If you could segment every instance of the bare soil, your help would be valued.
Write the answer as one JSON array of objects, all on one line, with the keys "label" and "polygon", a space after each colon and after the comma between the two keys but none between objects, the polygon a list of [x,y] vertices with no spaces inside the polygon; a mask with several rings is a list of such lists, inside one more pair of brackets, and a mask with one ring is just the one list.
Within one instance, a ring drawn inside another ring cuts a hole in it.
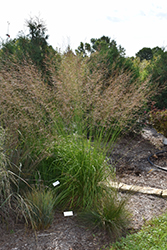
[{"label": "bare soil", "polygon": [[[94,231],[82,226],[78,225],[75,214],[73,217],[63,217],[63,214],[56,213],[53,224],[51,226],[48,230],[34,232],[25,228],[23,223],[17,224],[12,221],[7,225],[3,224],[0,229],[0,250],[36,250],[34,249],[43,250],[77,250],[75,249],[84,250],[95,250],[102,249],[103,246],[108,247],[112,241],[105,232],[99,231]],[[133,185],[146,186],[163,189],[167,189],[167,172],[159,170],[148,162],[148,156],[155,153],[160,150],[157,146],[159,147],[159,143],[155,141],[160,140],[159,136],[150,134],[149,136],[142,136],[140,135],[122,138],[109,155],[111,165],[116,167],[116,176],[117,180],[124,183]],[[167,200],[163,198],[156,196],[138,193],[134,193],[129,196],[128,208],[132,214],[132,222],[130,228],[135,231],[140,229],[145,222],[156,216],[158,216],[167,210]],[[167,162],[167,154],[165,153],[155,158],[155,164],[166,166],[164,162]],[[121,197],[128,194],[120,192]],[[152,136],[156,139],[152,141]]]}]

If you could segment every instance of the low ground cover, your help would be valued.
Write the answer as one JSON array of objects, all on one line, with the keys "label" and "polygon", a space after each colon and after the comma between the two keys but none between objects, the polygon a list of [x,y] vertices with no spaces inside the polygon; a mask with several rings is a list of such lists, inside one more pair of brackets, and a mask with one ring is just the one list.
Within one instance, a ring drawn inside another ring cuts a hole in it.
[{"label": "low ground cover", "polygon": [[157,218],[155,218],[149,222],[144,225],[142,229],[137,233],[126,236],[126,238],[122,238],[119,242],[117,242],[113,245],[111,249],[116,250],[116,249],[123,250],[137,250],[158,249],[167,249],[167,213],[165,213],[165,214]]}]

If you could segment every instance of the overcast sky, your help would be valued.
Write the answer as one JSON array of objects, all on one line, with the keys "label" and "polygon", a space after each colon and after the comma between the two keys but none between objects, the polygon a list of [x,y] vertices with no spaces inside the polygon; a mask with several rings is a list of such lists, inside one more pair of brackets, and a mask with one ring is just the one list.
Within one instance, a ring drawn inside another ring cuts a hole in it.
[{"label": "overcast sky", "polygon": [[152,48],[157,46],[162,47],[167,47],[167,0],[100,0],[102,1],[94,0],[42,0],[5,0],[0,5],[0,38],[4,40],[6,39],[6,34],[8,31],[8,22],[10,22],[9,28],[9,32],[12,39],[17,37],[19,31],[23,31],[26,35],[28,31],[25,24],[25,20],[31,17],[37,16],[44,20],[48,30],[47,33],[49,37],[48,43],[52,45],[54,49],[57,47],[64,50],[69,43],[73,50],[77,48],[81,42],[90,42],[90,38],[99,38],[104,35],[116,40],[117,44],[125,48],[127,56],[134,56],[138,51],[144,47],[148,47]]}]

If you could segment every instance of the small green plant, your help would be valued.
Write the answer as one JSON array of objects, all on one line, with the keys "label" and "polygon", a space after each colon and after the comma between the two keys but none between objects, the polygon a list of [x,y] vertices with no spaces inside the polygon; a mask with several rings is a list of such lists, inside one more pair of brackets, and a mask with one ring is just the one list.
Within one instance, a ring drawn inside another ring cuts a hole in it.
[{"label": "small green plant", "polygon": [[160,133],[162,133],[166,138],[167,136],[167,109],[160,110],[153,106],[151,111],[150,112],[150,122],[153,127]]},{"label": "small green plant", "polygon": [[165,214],[157,218],[155,218],[149,222],[137,233],[130,235],[129,235],[125,238],[123,238],[114,244],[113,245],[111,249],[114,250],[146,250],[151,249],[156,250],[160,249],[164,250],[167,249],[167,213],[165,213]]},{"label": "small green plant", "polygon": [[117,192],[112,190],[109,191],[103,195],[105,196],[100,200],[96,207],[92,208],[92,210],[81,212],[78,216],[79,220],[83,223],[94,228],[99,228],[103,229],[108,232],[111,238],[114,239],[121,235],[126,231],[130,221],[130,213],[128,213],[125,206],[126,204],[127,199],[122,199],[118,202],[118,196]]},{"label": "small green plant", "polygon": [[48,189],[48,190],[42,186],[38,187],[36,187],[26,193],[25,198],[25,200],[28,205],[29,209],[27,215],[27,220],[31,222],[32,227],[37,230],[44,229],[48,228],[51,224],[53,220],[54,215],[54,211],[53,210],[55,202],[54,200],[54,196],[52,191]]}]

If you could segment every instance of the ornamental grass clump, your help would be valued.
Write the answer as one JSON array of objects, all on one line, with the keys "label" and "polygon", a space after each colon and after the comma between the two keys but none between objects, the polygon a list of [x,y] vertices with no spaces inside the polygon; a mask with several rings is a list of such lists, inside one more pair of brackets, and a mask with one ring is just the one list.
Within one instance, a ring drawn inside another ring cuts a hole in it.
[{"label": "ornamental grass clump", "polygon": [[7,166],[9,163],[6,156],[4,152],[4,148],[5,132],[3,128],[1,126],[0,129],[0,216],[1,216],[0,220],[1,222],[2,218],[6,218],[8,214],[11,203],[10,204],[12,191],[11,189],[10,180],[11,177],[13,180],[13,177],[10,173],[7,168]]},{"label": "ornamental grass clump", "polygon": [[[106,67],[95,68],[90,71],[87,58],[82,58],[77,56],[72,53],[61,55],[62,59],[57,72],[55,74],[55,65],[49,65],[49,71],[52,72],[52,86],[47,85],[34,65],[29,61],[25,61],[21,64],[14,60],[6,60],[5,64],[0,61],[0,116],[2,126],[6,129],[8,138],[6,145],[6,152],[13,165],[17,166],[15,170],[15,175],[25,179],[30,183],[36,182],[35,178],[38,172],[42,182],[47,185],[52,185],[53,181],[60,180],[60,185],[54,189],[56,195],[55,204],[62,208],[69,208],[79,210],[91,209],[96,206],[108,191],[105,184],[109,178],[113,178],[114,174],[113,168],[109,165],[106,155],[108,149],[112,150],[113,145],[122,131],[133,129],[133,125],[140,116],[141,110],[147,99],[150,93],[149,81],[142,82],[137,80],[132,81],[130,72],[114,71],[114,74],[106,80],[105,76],[107,72]],[[34,222],[35,218],[29,210],[34,210],[38,205],[30,206],[25,203],[18,203],[18,205],[25,213],[29,209],[28,213]],[[25,189],[25,185],[20,186],[17,190],[20,196],[21,191]],[[42,196],[39,190],[39,194],[36,193],[35,200]],[[37,227],[42,227],[43,222],[40,226],[40,221],[36,221]],[[34,212],[42,211],[42,209]]]},{"label": "ornamental grass clump", "polygon": [[31,224],[34,228],[34,219],[31,213],[31,207],[22,195],[25,188],[34,182],[31,175],[36,171],[38,163],[49,154],[46,149],[52,140],[53,132],[52,128],[54,115],[54,111],[55,107],[52,102],[53,98],[53,89],[51,92],[50,87],[46,86],[36,68],[29,62],[18,63],[13,57],[12,60],[6,60],[4,67],[4,62],[0,61],[0,112],[1,124],[5,129],[6,134],[4,150],[1,155],[1,169],[0,173],[1,179],[0,187],[1,195],[1,211],[3,215],[12,211],[20,217],[24,217],[25,222]]},{"label": "ornamental grass clump", "polygon": [[17,166],[22,166],[20,173],[16,170],[16,174],[21,174],[22,178],[30,178],[32,173],[39,163],[46,155],[48,146],[53,139],[54,130],[53,125],[55,117],[55,113],[54,90],[45,84],[40,74],[32,63],[24,61],[21,65],[13,59],[11,60],[5,60],[5,68],[2,62],[0,62],[0,117],[2,126],[6,128],[8,138],[6,141],[6,152],[11,162]]},{"label": "ornamental grass clump", "polygon": [[62,184],[54,189],[57,193],[56,202],[64,208],[66,207],[80,209],[84,209],[95,206],[101,198],[105,189],[104,182],[113,177],[113,169],[107,162],[106,153],[108,149],[112,150],[114,142],[117,140],[121,133],[127,129],[131,131],[134,125],[141,114],[141,110],[149,95],[150,88],[148,78],[144,83],[139,80],[131,81],[131,72],[117,72],[105,81],[104,75],[107,70],[103,67],[90,72],[88,63],[86,58],[77,57],[73,53],[69,53],[62,56],[61,64],[57,75],[53,75],[56,90],[55,97],[57,114],[55,122],[55,128],[58,133],[57,139],[52,142],[52,157],[39,165],[39,169],[42,179],[49,182],[50,184],[57,180]]},{"label": "ornamental grass clump", "polygon": [[[101,65],[101,67],[94,67],[90,72],[89,59],[77,57],[72,53],[62,56],[62,60],[56,80],[55,79],[56,92],[55,96],[58,104],[57,108],[61,116],[66,123],[69,124],[73,118],[77,110],[79,113],[83,115],[83,119],[87,124],[87,126],[91,126],[95,128],[107,127],[110,128],[116,125],[120,127],[120,129],[124,130],[132,131],[138,120],[144,112],[143,108],[146,104],[150,95],[152,94],[152,88],[149,77],[144,81],[142,81],[138,78],[132,81],[132,73],[128,71],[114,70],[114,73],[106,79],[104,75],[108,74],[108,70],[105,65]],[[96,57],[94,57],[94,64],[96,61]]]},{"label": "ornamental grass clump", "polygon": [[54,209],[55,199],[52,190],[48,189],[45,187],[41,185],[40,186],[34,187],[30,190],[25,193],[25,200],[29,209],[28,212],[26,210],[25,212],[27,220],[28,221],[30,221],[32,228],[36,230],[47,229],[51,224],[53,220],[54,216]]},{"label": "ornamental grass clump", "polygon": [[[11,217],[16,219],[25,217],[24,218],[26,223],[28,223],[28,222],[25,215],[25,210],[27,211],[26,213],[30,215],[28,206],[24,199],[19,193],[19,183],[23,181],[26,185],[27,183],[21,177],[15,174],[14,167],[12,164],[5,153],[5,142],[6,136],[5,131],[1,126],[0,128],[0,223],[4,223],[2,222],[8,223],[9,218]],[[16,169],[18,167],[16,166],[15,166]]]},{"label": "ornamental grass clump", "polygon": [[127,198],[122,199],[118,199],[119,196],[116,190],[108,190],[108,193],[104,193],[102,199],[98,202],[97,206],[93,207],[91,210],[87,210],[82,212],[78,214],[78,221],[85,225],[94,229],[99,228],[97,229],[102,229],[106,231],[112,239],[115,239],[121,235],[123,235],[126,231],[130,223],[131,214],[126,210],[126,208]]},{"label": "ornamental grass clump", "polygon": [[49,170],[56,179],[60,181],[60,186],[56,188],[57,195],[56,202],[58,204],[63,208],[68,208],[78,210],[82,210],[88,208],[92,208],[103,196],[106,187],[104,184],[108,177],[112,177],[114,172],[109,166],[106,160],[106,156],[102,150],[97,146],[96,141],[91,142],[91,140],[84,137],[76,134],[65,137],[60,137],[59,141],[54,146],[55,159],[51,166]]}]

